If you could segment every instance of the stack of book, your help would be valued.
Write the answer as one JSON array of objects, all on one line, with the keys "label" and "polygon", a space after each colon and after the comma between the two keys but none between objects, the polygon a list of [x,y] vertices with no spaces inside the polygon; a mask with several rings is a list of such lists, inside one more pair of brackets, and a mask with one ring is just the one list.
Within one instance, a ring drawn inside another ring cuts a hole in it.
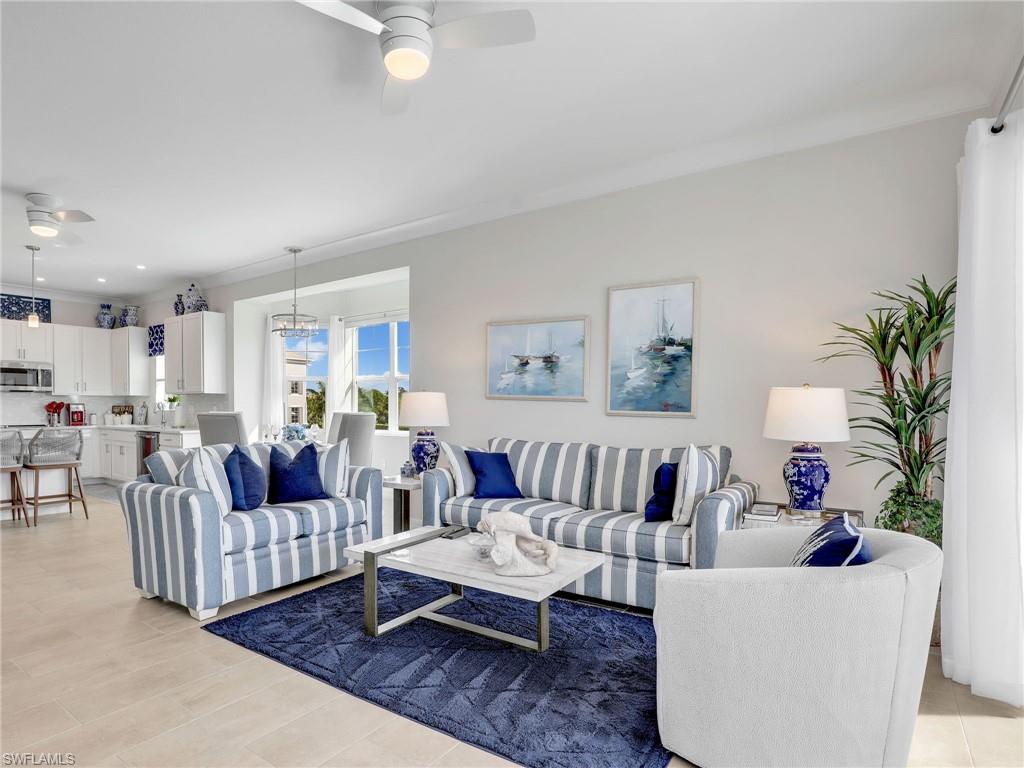
[{"label": "stack of book", "polygon": [[770,527],[776,525],[780,520],[783,510],[781,506],[775,504],[759,503],[753,505],[750,511],[744,514],[744,528]]}]

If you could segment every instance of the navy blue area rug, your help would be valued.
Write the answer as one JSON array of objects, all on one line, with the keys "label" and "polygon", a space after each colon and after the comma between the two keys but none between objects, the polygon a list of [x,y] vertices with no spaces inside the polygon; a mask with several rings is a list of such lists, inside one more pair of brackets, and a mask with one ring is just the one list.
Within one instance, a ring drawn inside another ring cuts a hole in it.
[{"label": "navy blue area rug", "polygon": [[[387,709],[530,768],[623,767],[664,768],[671,756],[660,744],[656,716],[656,637],[650,618],[560,599],[550,600],[550,649],[540,654],[420,619],[373,639],[363,631],[363,578],[359,575],[206,625],[206,630]],[[442,609],[445,614],[525,637],[536,637],[536,611],[534,603],[466,588],[464,599]],[[380,623],[449,593],[447,584],[383,568],[378,574]]]}]

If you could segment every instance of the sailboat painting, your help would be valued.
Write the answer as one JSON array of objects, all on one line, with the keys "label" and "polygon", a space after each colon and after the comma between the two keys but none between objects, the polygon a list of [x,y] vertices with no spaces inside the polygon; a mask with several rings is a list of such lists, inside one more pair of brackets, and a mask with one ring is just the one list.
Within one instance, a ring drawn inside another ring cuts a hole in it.
[{"label": "sailboat painting", "polygon": [[611,415],[679,416],[692,418],[695,414],[695,346],[698,284],[695,278],[664,283],[609,288],[608,343],[608,395],[607,412]]},{"label": "sailboat painting", "polygon": [[589,320],[586,316],[540,320],[492,322],[487,324],[487,397],[496,399],[586,400],[589,348]]}]

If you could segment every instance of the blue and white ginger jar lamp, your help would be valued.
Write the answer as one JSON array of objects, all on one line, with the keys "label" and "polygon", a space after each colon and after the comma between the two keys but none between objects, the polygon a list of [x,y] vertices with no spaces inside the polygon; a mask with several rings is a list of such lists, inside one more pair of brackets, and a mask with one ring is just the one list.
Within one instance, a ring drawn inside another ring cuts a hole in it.
[{"label": "blue and white ginger jar lamp", "polygon": [[401,426],[420,428],[410,450],[411,458],[417,474],[436,467],[440,451],[439,445],[432,429],[434,427],[449,426],[449,420],[445,394],[438,392],[406,392],[401,398],[399,421]]},{"label": "blue and white ginger jar lamp", "polygon": [[831,477],[830,467],[822,454],[820,444],[830,442],[848,442],[850,438],[845,392],[843,388],[817,388],[806,384],[801,387],[772,387],[769,394],[763,434],[766,438],[790,441],[794,443],[790,456],[783,468],[783,475],[789,494],[789,510],[794,517],[819,517],[825,508],[823,498]]}]

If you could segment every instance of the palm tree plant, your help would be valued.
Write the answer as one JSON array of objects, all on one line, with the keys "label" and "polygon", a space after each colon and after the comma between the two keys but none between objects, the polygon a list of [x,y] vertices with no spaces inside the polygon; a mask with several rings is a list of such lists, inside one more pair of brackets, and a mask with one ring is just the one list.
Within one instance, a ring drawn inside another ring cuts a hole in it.
[{"label": "palm tree plant", "polygon": [[851,447],[852,465],[878,461],[887,467],[875,487],[896,473],[899,480],[882,506],[877,522],[881,527],[911,532],[941,543],[942,502],[934,498],[934,480],[942,477],[945,454],[945,437],[936,437],[937,424],[949,409],[950,373],[938,371],[941,352],[954,327],[956,278],[934,291],[924,276],[909,283],[907,294],[880,290],[873,295],[890,303],[867,314],[864,328],[838,323],[839,335],[824,346],[838,348],[820,360],[844,357],[862,357],[874,362],[879,379],[867,388],[852,390],[872,412],[849,419],[852,428],[868,433],[860,444]]}]

